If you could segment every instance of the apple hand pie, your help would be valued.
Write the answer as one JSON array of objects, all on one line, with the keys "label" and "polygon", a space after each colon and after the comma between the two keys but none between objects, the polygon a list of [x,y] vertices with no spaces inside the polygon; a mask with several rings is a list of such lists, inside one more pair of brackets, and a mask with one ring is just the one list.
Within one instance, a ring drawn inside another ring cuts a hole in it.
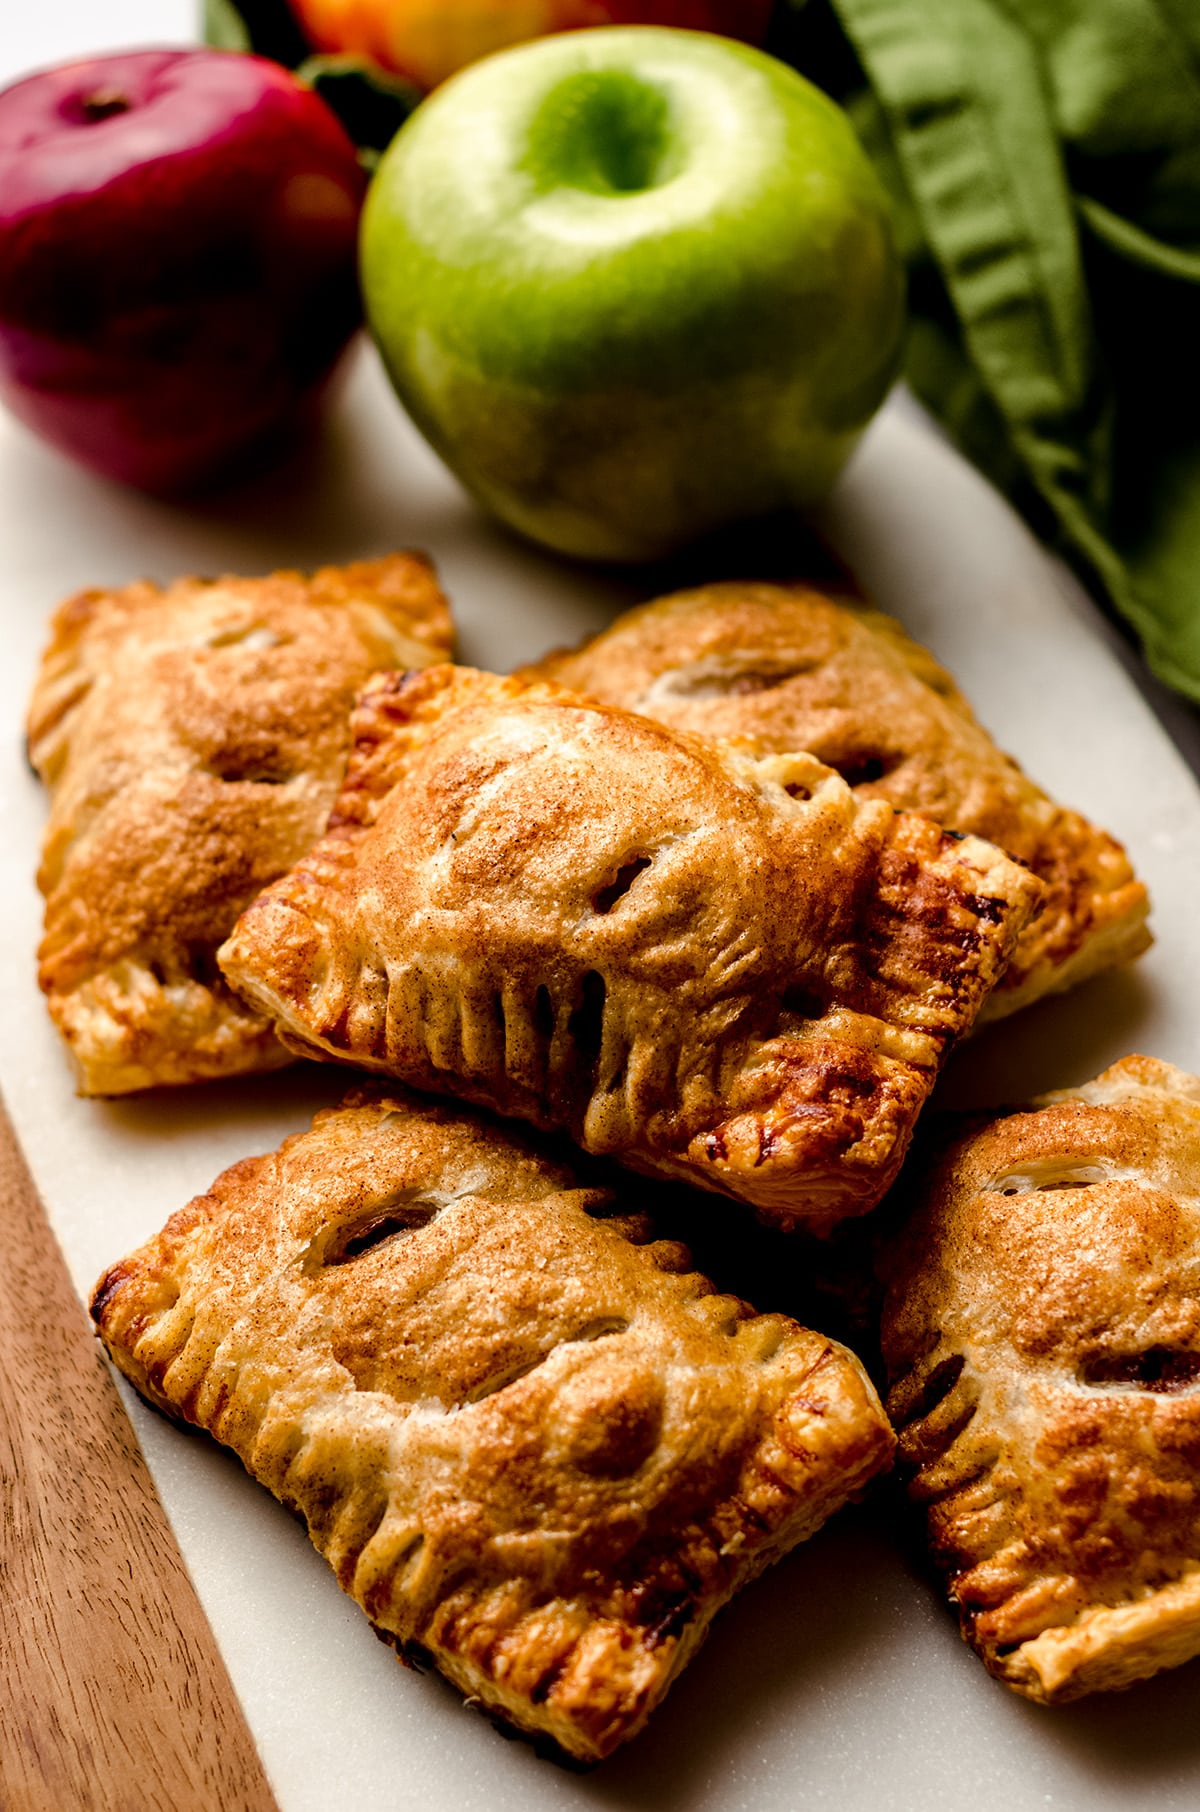
[{"label": "apple hand pie", "polygon": [[377,1087],[358,1091],[270,1155],[237,1163],[154,1238],[100,1279],[91,1308],[115,1362],[152,1402],[228,1444],[254,1476],[306,1520],[312,1540],[379,1631],[412,1660],[429,1660],[492,1713],[584,1760],[598,1760],[639,1730],[734,1591],[815,1529],[890,1460],[894,1440],[866,1375],[852,1353],[781,1315],[757,1315],[692,1272],[686,1247],[654,1239],[651,1223],[499,1127],[463,1112]]},{"label": "apple hand pie", "polygon": [[880,801],[859,801],[838,776],[805,754],[757,760],[556,688],[444,666],[370,681],[355,713],[355,748],[326,839],[249,907],[218,956],[227,977],[298,1053],[341,1060],[551,1128],[565,1128],[588,1151],[742,1199],[775,1224],[826,1227],[873,1206],[891,1181],[948,1043],[971,1023],[1041,890],[1032,875],[983,841],[957,841]]},{"label": "apple hand pie", "polygon": [[888,1287],[882,1341],[892,1383],[889,1402],[936,1559],[947,1573],[965,1633],[991,1672],[1027,1697],[1051,1703],[1125,1685],[1200,1653],[1200,1080],[1152,1058],[1128,1057],[1082,1088],[1047,1096],[1030,1110],[973,1125],[912,1189],[920,1205],[882,1264]]},{"label": "apple hand pie", "polygon": [[840,772],[862,798],[876,798],[997,844],[1033,869],[1045,885],[1045,901],[1020,938],[1008,969],[981,1012],[981,1019],[999,1017],[1142,953],[1149,945],[1147,896],[1118,842],[1077,813],[1055,804],[995,745],[948,674],[891,619],[848,595],[837,601],[803,585],[724,583],[670,596],[623,614],[608,630],[576,649],[553,654],[525,671],[682,729],[729,739],[752,738],[758,752],[806,749]]},{"label": "apple hand pie", "polygon": [[289,571],[263,578],[181,579],[165,590],[147,582],[78,594],[58,610],[27,721],[31,761],[54,792],[38,881],[47,903],[39,972],[53,1019],[71,1047],[83,1094],[102,1095],[273,1068],[290,1061],[267,1022],[232,993],[219,974],[214,953],[246,904],[320,837],[344,771],[353,696],[373,670],[445,659],[452,645],[449,611],[426,561],[403,553],[305,577]]}]

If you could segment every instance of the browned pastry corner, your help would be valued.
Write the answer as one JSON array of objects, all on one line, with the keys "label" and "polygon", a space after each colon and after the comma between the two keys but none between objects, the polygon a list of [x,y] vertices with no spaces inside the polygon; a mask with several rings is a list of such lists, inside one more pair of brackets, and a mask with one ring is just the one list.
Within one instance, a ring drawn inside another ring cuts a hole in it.
[{"label": "browned pastry corner", "polygon": [[490,1711],[584,1760],[596,1760],[639,1731],[732,1593],[815,1529],[890,1460],[894,1437],[854,1355],[781,1315],[758,1315],[693,1272],[686,1247],[654,1239],[651,1223],[494,1124],[378,1086],[356,1092],[274,1153],[236,1164],[150,1241],[100,1279],[91,1308],[116,1363],[153,1402],[230,1445],[253,1475],[306,1520],[313,1541],[372,1622],[410,1658],[427,1658]]},{"label": "browned pastry corner", "polygon": [[745,1200],[776,1225],[828,1225],[872,1207],[892,1180],[948,1042],[970,1025],[1041,890],[1027,871],[981,840],[958,841],[880,801],[857,801],[843,780],[805,754],[759,760],[558,689],[446,666],[371,681],[355,714],[355,747],[327,838],[247,910],[219,956],[228,979],[276,1024],[289,1047],[389,1074],[549,1128],[566,1128],[587,1150]]},{"label": "browned pastry corner", "polygon": [[832,597],[804,585],[723,583],[670,596],[623,614],[608,630],[574,650],[559,652],[525,670],[684,730],[727,738],[753,738],[758,752],[806,749],[840,772],[862,798],[876,798],[994,842],[1035,870],[1047,888],[1044,903],[1021,936],[1007,971],[980,1016],[993,1019],[1141,954],[1149,945],[1147,896],[1118,842],[1077,813],[1056,804],[995,746],[950,676],[890,618],[847,595]]},{"label": "browned pastry corner", "polygon": [[1128,1057],[1082,1088],[1048,1096],[1028,1110],[976,1125],[911,1185],[918,1209],[887,1255],[883,1345],[892,1385],[889,1399],[935,1558],[947,1574],[965,1634],[991,1671],[1026,1697],[1051,1703],[1130,1683],[1200,1654],[1200,1080],[1152,1058]]},{"label": "browned pastry corner", "polygon": [[446,659],[453,643],[448,608],[426,559],[411,553],[303,575],[283,571],[264,578],[180,579],[164,590],[148,582],[80,593],[58,609],[27,720],[30,757],[54,793],[38,878],[47,907],[39,976],[53,1017],[76,1061],[82,1094],[103,1095],[277,1067],[291,1060],[262,1016],[238,1000],[219,975],[214,952],[248,902],[320,837],[345,769],[352,699],[371,671]]}]

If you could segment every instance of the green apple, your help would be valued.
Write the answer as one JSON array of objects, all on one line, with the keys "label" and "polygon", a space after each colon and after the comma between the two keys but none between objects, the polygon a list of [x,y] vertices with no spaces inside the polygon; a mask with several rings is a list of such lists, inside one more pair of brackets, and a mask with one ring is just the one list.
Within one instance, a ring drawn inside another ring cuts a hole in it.
[{"label": "green apple", "polygon": [[829,487],[895,375],[903,318],[902,278],[882,189],[840,109],[793,71],[760,51],[704,34],[635,26],[578,33],[519,47],[472,66],[423,103],[386,152],[367,195],[360,260],[367,316],[400,399],[439,454],[481,502],[515,530],[567,554],[618,561],[657,557],[722,524],[812,501]]}]

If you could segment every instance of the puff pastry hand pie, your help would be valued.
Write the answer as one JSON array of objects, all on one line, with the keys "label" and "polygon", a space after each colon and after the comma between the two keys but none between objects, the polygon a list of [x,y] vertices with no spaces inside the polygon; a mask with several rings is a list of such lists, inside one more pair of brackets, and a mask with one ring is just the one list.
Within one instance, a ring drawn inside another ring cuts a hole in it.
[{"label": "puff pastry hand pie", "polygon": [[837,601],[805,586],[723,583],[667,597],[623,614],[607,631],[575,650],[553,654],[527,671],[679,728],[726,738],[751,737],[761,751],[809,750],[847,779],[861,797],[884,799],[955,830],[987,838],[1030,866],[1046,886],[1044,904],[1024,931],[1001,983],[983,1007],[981,1018],[995,1018],[1140,954],[1149,945],[1147,896],[1118,842],[1077,813],[1057,805],[997,748],[948,674],[890,618],[846,596]]},{"label": "puff pastry hand pie", "polygon": [[254,1476],[305,1518],[313,1541],[379,1631],[411,1659],[429,1659],[493,1713],[592,1761],[637,1732],[734,1590],[816,1528],[889,1461],[894,1438],[854,1355],[780,1315],[758,1316],[690,1271],[686,1248],[653,1240],[651,1224],[497,1127],[454,1110],[378,1089],[359,1091],[272,1154],[238,1163],[143,1247],[106,1273],[92,1308],[114,1360],[148,1398],[231,1446]]},{"label": "puff pastry hand pie", "polygon": [[888,1294],[882,1338],[892,1384],[889,1402],[938,1562],[947,1570],[966,1636],[992,1672],[1025,1696],[1050,1703],[1124,1685],[1200,1653],[1200,1080],[1148,1057],[1128,1057],[1090,1084],[968,1131],[913,1189],[921,1205],[885,1260]]},{"label": "puff pastry hand pie", "polygon": [[956,840],[880,801],[858,801],[840,778],[805,754],[757,760],[551,687],[442,666],[406,676],[375,676],[355,712],[355,748],[326,839],[247,910],[219,956],[226,975],[299,1053],[337,1058],[572,1134],[587,1150],[745,1200],[778,1225],[827,1224],[872,1207],[892,1179],[948,1042],[974,1019],[1039,891],[1035,878],[985,842]]},{"label": "puff pastry hand pie", "polygon": [[81,593],[59,608],[32,700],[28,724],[30,759],[54,792],[38,881],[47,902],[39,979],[76,1062],[83,1094],[108,1094],[276,1067],[290,1060],[265,1020],[236,997],[219,976],[214,952],[248,901],[319,838],[343,774],[354,694],[373,670],[445,659],[452,643],[448,609],[425,560],[403,554],[306,576],[284,571],[262,579],[179,580],[165,590],[149,583]]}]

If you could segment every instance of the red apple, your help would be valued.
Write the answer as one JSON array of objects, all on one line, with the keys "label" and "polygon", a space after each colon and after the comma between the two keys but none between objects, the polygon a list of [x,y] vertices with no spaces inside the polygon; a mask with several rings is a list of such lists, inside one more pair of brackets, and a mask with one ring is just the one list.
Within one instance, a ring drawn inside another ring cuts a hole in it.
[{"label": "red apple", "polygon": [[76,62],[30,76],[0,93],[0,396],[27,425],[65,452],[112,477],[152,491],[174,493],[211,483],[257,446],[299,424],[361,319],[355,266],[358,217],[365,185],[352,143],[324,102],[280,66],[255,57],[207,50],[146,50]]},{"label": "red apple", "polygon": [[609,25],[656,25],[707,31],[761,44],[766,34],[773,0],[291,0],[291,8],[308,40],[320,51],[361,55],[429,90],[464,66],[505,47],[557,32]]}]

